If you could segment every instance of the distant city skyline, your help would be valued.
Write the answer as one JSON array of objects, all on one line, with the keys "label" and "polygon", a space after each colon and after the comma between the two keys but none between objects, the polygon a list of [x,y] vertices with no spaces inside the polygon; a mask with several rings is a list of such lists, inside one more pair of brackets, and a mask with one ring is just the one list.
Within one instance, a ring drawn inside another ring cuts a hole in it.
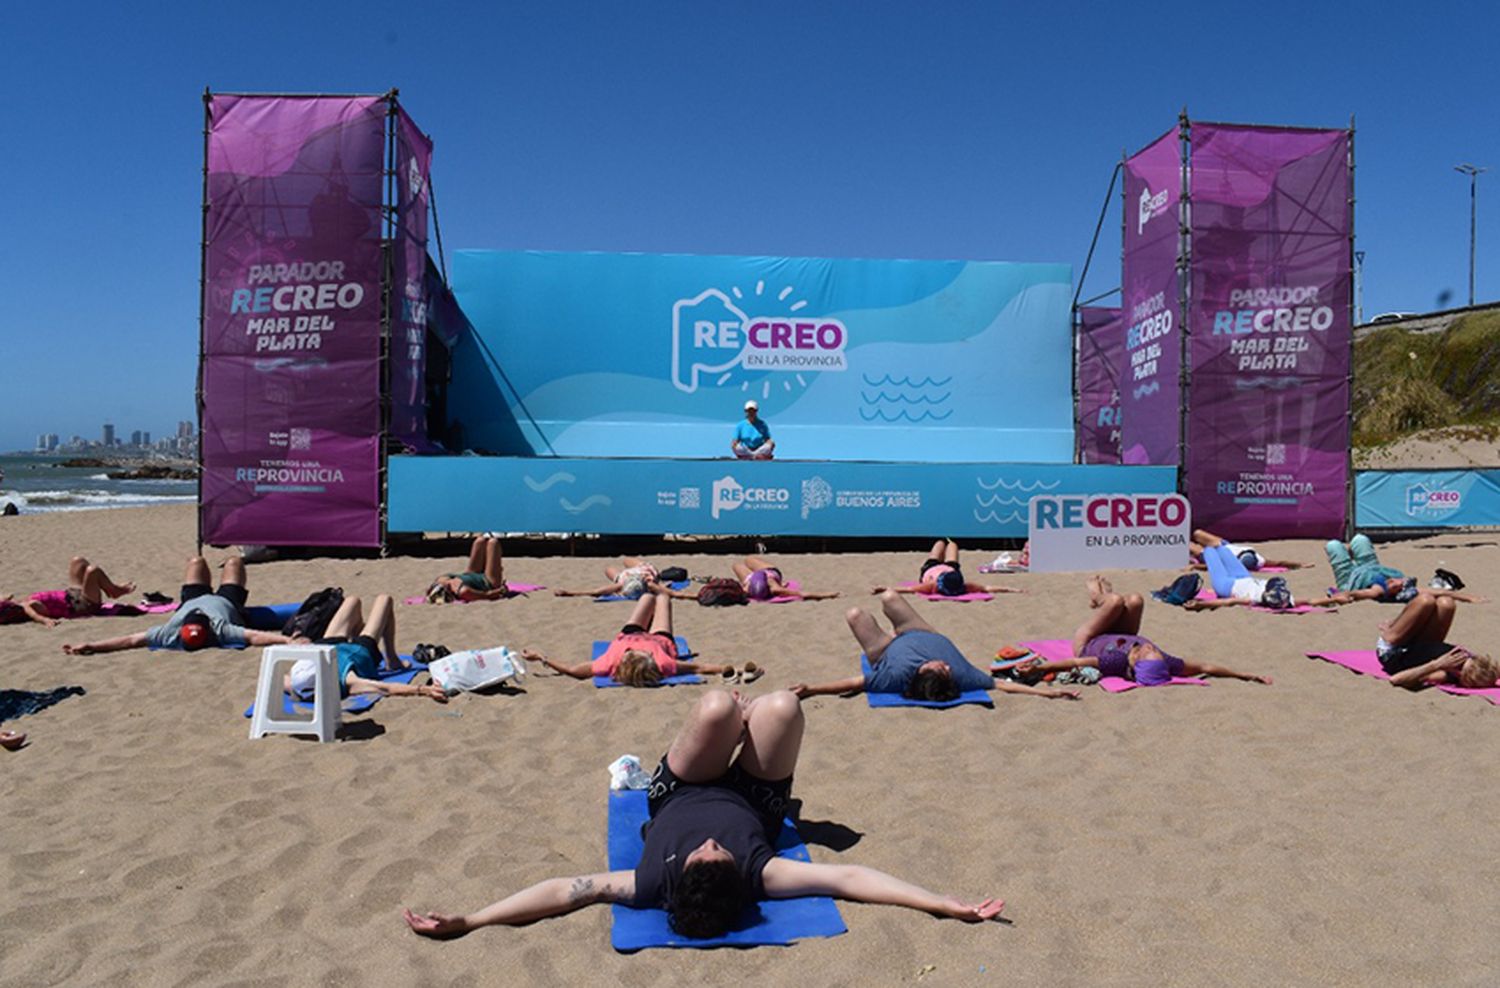
[{"label": "distant city skyline", "polygon": [[196,455],[196,423],[190,420],[178,420],[172,431],[159,433],[154,441],[152,430],[131,429],[127,440],[123,431],[117,432],[114,422],[106,421],[100,424],[94,438],[73,432],[64,439],[62,432],[39,432],[31,449],[19,448],[11,451],[18,453],[66,453],[93,450],[145,450],[182,455]]}]

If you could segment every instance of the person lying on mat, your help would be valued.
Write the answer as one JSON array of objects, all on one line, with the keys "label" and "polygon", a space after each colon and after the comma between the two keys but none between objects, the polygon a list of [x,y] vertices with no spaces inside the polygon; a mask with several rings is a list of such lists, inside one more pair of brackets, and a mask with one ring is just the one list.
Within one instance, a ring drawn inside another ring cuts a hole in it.
[{"label": "person lying on mat", "polygon": [[845,612],[849,627],[862,648],[872,673],[815,685],[796,683],[789,689],[800,698],[819,695],[853,695],[863,692],[900,694],[914,700],[947,702],[967,691],[987,690],[1079,700],[1080,691],[1040,688],[995,678],[970,664],[952,642],[921,619],[909,603],[889,589],[881,595],[882,608],[894,631],[886,632],[872,615],[857,607]]},{"label": "person lying on mat", "polygon": [[89,616],[99,612],[105,595],[115,599],[135,591],[135,583],[115,584],[102,569],[81,556],[75,556],[70,561],[68,573],[68,585],[66,589],[33,593],[23,601],[16,601],[9,595],[0,600],[0,624],[29,620],[54,628],[59,620]]},{"label": "person lying on mat", "polygon": [[1251,547],[1232,543],[1215,534],[1203,529],[1193,531],[1188,547],[1191,562],[1189,568],[1206,570],[1207,566],[1203,558],[1203,549],[1221,546],[1226,548],[1238,558],[1247,571],[1254,572],[1267,567],[1277,567],[1290,570],[1303,568],[1309,564],[1297,561],[1269,559]]},{"label": "person lying on mat", "polygon": [[655,770],[648,793],[649,815],[642,856],[635,869],[545,880],[468,915],[403,910],[407,924],[419,935],[449,939],[486,925],[519,925],[604,902],[668,910],[672,927],[679,935],[701,939],[717,937],[733,929],[748,905],[757,900],[826,895],[858,902],[897,905],[971,923],[994,919],[1003,911],[1004,901],[989,897],[973,902],[936,893],[868,867],[800,861],[775,856],[774,846],[786,812],[804,730],[804,716],[797,696],[782,690],[748,701],[736,694],[715,690],[700,698]]},{"label": "person lying on mat", "polygon": [[[745,556],[744,561],[734,563],[732,567],[735,577],[739,580],[749,599],[763,601],[784,597],[791,597],[812,600],[839,598],[840,592],[814,592],[799,588],[794,590],[787,585],[781,569],[771,564],[760,556]],[[679,599],[697,599],[698,593],[690,591],[677,591],[665,588],[669,596]]]},{"label": "person lying on mat", "polygon": [[1474,653],[1446,642],[1456,611],[1456,605],[1452,597],[1441,597],[1427,591],[1420,591],[1394,620],[1379,624],[1376,648],[1377,658],[1393,685],[1413,689],[1431,685],[1447,684],[1474,689],[1484,689],[1495,686],[1500,667],[1489,655]]},{"label": "person lying on mat", "polygon": [[[393,598],[381,593],[374,600],[368,620],[363,616],[361,599],[356,596],[346,597],[329,623],[326,633],[316,644],[334,645],[337,658],[340,696],[346,697],[352,694],[379,694],[383,696],[426,696],[440,703],[447,703],[447,693],[439,686],[384,682],[378,678],[382,666],[392,671],[411,667],[398,653],[395,642],[395,614]],[[284,690],[299,697],[310,697],[314,691],[317,661],[309,658],[296,661],[284,677]]]},{"label": "person lying on mat", "polygon": [[606,566],[605,573],[610,583],[595,588],[578,590],[559,589],[553,591],[556,596],[588,596],[595,597],[618,596],[636,600],[649,591],[654,593],[659,585],[658,569],[643,560],[632,557],[623,557],[623,566]]},{"label": "person lying on mat", "polygon": [[1014,667],[1013,674],[1024,680],[1036,681],[1049,673],[1084,667],[1097,668],[1101,675],[1127,679],[1144,686],[1165,685],[1175,677],[1210,676],[1272,684],[1271,677],[1244,673],[1213,664],[1186,660],[1167,654],[1152,641],[1139,635],[1145,602],[1139,594],[1118,595],[1106,578],[1095,574],[1087,583],[1093,613],[1076,631],[1072,641],[1073,658],[1058,660],[1033,660]]},{"label": "person lying on mat", "polygon": [[[523,657],[540,662],[558,673],[580,679],[607,676],[625,686],[652,687],[660,685],[663,679],[678,675],[701,674],[713,675],[736,674],[733,666],[679,660],[672,622],[671,601],[665,590],[644,596],[638,601],[627,624],[623,626],[603,655],[593,661],[568,665],[531,651],[524,652]],[[758,678],[760,670],[752,663],[745,666],[752,679]]]},{"label": "person lying on mat", "polygon": [[493,537],[479,536],[472,543],[466,570],[461,573],[448,573],[433,580],[425,595],[430,603],[442,603],[452,601],[477,601],[502,599],[510,594],[503,574],[503,557],[499,540]]},{"label": "person lying on mat", "polygon": [[213,590],[208,564],[200,555],[188,560],[178,607],[167,622],[142,632],[99,641],[63,645],[67,654],[88,654],[146,647],[161,649],[181,647],[189,651],[210,647],[231,646],[262,646],[292,643],[294,639],[280,633],[246,629],[244,610],[248,597],[244,560],[236,554],[223,563],[219,590]]},{"label": "person lying on mat", "polygon": [[891,589],[898,593],[960,596],[971,593],[1020,593],[1025,591],[1018,588],[995,585],[986,585],[968,582],[962,574],[960,567],[958,543],[940,538],[934,544],[927,558],[922,562],[919,572],[919,582],[912,586],[888,588],[884,586],[874,586],[871,593],[879,594]]},{"label": "person lying on mat", "polygon": [[758,417],[758,404],[753,399],[744,403],[744,420],[738,423],[731,443],[731,451],[737,459],[772,459],[774,455],[775,443],[771,436],[768,424]]},{"label": "person lying on mat", "polygon": [[[1338,540],[1326,542],[1325,549],[1334,577],[1335,591],[1328,600],[1308,602],[1320,606],[1327,606],[1331,603],[1346,603],[1365,599],[1405,603],[1417,594],[1416,582],[1399,570],[1380,563],[1370,538],[1358,533],[1346,544]],[[1334,600],[1344,594],[1349,596],[1341,601]]]},{"label": "person lying on mat", "polygon": [[1203,610],[1236,606],[1260,606],[1279,610],[1293,607],[1295,604],[1285,577],[1275,576],[1262,580],[1251,576],[1241,552],[1237,552],[1234,546],[1203,530],[1194,533],[1194,539],[1201,539],[1198,555],[1209,572],[1211,585],[1218,600],[1189,599],[1181,605],[1188,610]]}]

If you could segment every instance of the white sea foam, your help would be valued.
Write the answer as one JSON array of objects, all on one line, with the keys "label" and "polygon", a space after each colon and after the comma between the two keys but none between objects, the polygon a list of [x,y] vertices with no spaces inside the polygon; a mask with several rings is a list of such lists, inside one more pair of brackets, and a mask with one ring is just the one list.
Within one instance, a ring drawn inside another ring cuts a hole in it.
[{"label": "white sea foam", "polygon": [[11,501],[24,513],[75,511],[133,507],[165,503],[187,503],[196,500],[193,495],[160,495],[117,493],[93,490],[46,490],[26,492],[0,491],[0,502]]}]

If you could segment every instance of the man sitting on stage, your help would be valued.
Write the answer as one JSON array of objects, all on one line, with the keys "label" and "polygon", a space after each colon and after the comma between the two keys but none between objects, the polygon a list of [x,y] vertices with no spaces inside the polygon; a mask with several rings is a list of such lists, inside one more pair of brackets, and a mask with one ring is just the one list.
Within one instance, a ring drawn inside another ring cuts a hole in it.
[{"label": "man sitting on stage", "polygon": [[771,437],[768,425],[758,417],[758,405],[756,401],[750,400],[744,404],[745,420],[738,424],[731,445],[732,451],[737,458],[746,459],[772,459],[775,444]]}]

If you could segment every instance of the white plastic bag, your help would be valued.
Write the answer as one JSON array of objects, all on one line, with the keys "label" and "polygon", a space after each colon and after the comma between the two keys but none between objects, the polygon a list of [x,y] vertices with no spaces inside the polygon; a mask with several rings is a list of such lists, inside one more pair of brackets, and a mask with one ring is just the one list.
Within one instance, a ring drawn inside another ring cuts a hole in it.
[{"label": "white plastic bag", "polygon": [[609,765],[610,788],[617,791],[626,789],[637,790],[648,789],[652,777],[643,770],[639,757],[629,754],[621,756]]},{"label": "white plastic bag", "polygon": [[528,670],[523,659],[507,647],[502,646],[481,651],[471,650],[452,653],[430,663],[429,670],[434,682],[448,692],[470,691],[509,681],[518,684],[523,682]]}]

